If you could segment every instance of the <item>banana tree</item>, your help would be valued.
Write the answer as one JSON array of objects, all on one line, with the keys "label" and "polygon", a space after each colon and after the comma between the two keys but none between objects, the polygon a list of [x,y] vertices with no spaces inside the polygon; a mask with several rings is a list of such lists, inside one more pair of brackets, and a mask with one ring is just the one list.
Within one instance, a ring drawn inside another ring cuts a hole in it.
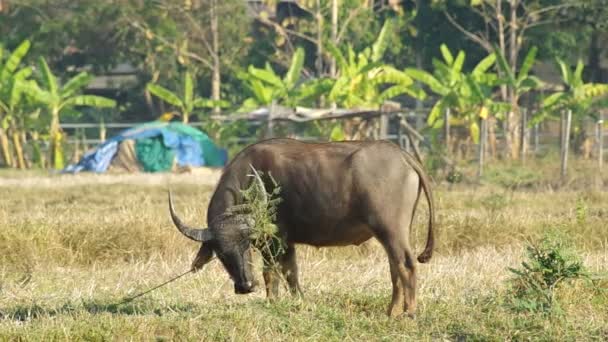
[{"label": "banana tree", "polygon": [[194,82],[190,72],[184,72],[183,86],[181,94],[172,91],[157,84],[151,83],[147,84],[147,90],[151,93],[165,102],[179,109],[182,120],[184,123],[188,123],[190,115],[196,110],[194,109],[202,108],[227,107],[228,103],[222,100],[216,101],[199,97],[194,92]]},{"label": "banana tree", "polygon": [[[349,108],[357,107],[378,108],[384,101],[402,94],[406,94],[418,99],[424,99],[426,94],[414,85],[414,80],[404,72],[382,63],[382,58],[387,47],[389,34],[391,29],[392,21],[386,20],[376,40],[371,47],[367,47],[357,54],[349,43],[345,54],[332,43],[328,41],[327,46],[328,51],[336,61],[338,68],[338,76],[330,90],[328,98],[339,106]],[[393,86],[381,91],[381,85],[390,84]]]},{"label": "banana tree", "polygon": [[279,76],[267,62],[264,68],[257,68],[252,65],[248,67],[247,72],[238,72],[237,77],[242,80],[245,87],[250,93],[251,96],[244,100],[239,111],[249,111],[264,106],[268,106],[274,101],[278,104],[291,107],[310,104],[321,94],[327,91],[331,85],[331,80],[325,79],[313,79],[306,81],[301,81],[301,74],[304,63],[305,54],[303,48],[297,48],[292,58],[289,68],[283,77]]},{"label": "banana tree", "polygon": [[506,132],[506,138],[507,148],[512,158],[516,159],[519,155],[521,141],[520,136],[521,131],[519,121],[519,100],[522,95],[526,93],[542,86],[543,82],[535,76],[529,74],[536,58],[537,48],[533,47],[529,50],[524,59],[518,73],[515,73],[504,56],[496,46],[495,48],[498,66],[502,74],[501,83],[506,84],[510,93],[510,107],[508,111],[508,132]]},{"label": "banana tree", "polygon": [[581,144],[585,138],[585,134],[583,121],[587,116],[599,121],[598,112],[599,107],[608,107],[608,84],[594,83],[585,83],[583,79],[584,63],[579,59],[576,66],[573,70],[562,60],[557,57],[557,63],[560,69],[562,81],[565,86],[565,90],[555,92],[542,100],[540,110],[531,121],[529,125],[533,125],[549,118],[554,119],[558,117],[560,112],[564,110],[572,110],[572,122],[576,138],[575,142]]},{"label": "banana tree", "polygon": [[10,150],[8,127],[12,126],[12,138],[17,158],[16,162],[21,169],[25,167],[23,152],[20,136],[19,127],[16,126],[17,116],[19,115],[22,89],[21,85],[32,74],[32,69],[28,67],[19,69],[21,62],[29,50],[31,44],[29,40],[25,40],[8,56],[5,62],[3,62],[4,49],[0,48],[0,147],[5,164],[10,167],[14,164]]},{"label": "banana tree", "polygon": [[488,71],[496,62],[496,54],[490,54],[480,61],[469,74],[462,71],[466,55],[462,50],[454,57],[446,45],[442,44],[440,48],[442,55],[443,61],[433,59],[434,71],[430,73],[423,70],[412,68],[406,68],[404,73],[428,86],[432,92],[440,96],[432,108],[427,119],[428,125],[435,129],[441,127],[445,124],[443,114],[449,107],[452,111],[451,123],[462,124],[468,127],[470,136],[474,142],[478,143],[479,133],[478,118],[486,119],[489,113],[501,104],[492,100],[492,88],[499,83],[496,75]]},{"label": "banana tree", "polygon": [[533,125],[542,121],[548,118],[553,118],[562,110],[573,110],[573,122],[579,122],[586,117],[592,117],[597,120],[597,107],[606,105],[606,99],[604,95],[608,94],[608,84],[594,83],[585,83],[583,79],[583,74],[584,64],[580,59],[575,68],[571,70],[563,60],[557,58],[557,63],[560,69],[562,81],[565,86],[565,90],[555,92],[543,99],[539,113],[531,120],[530,124]]},{"label": "banana tree", "polygon": [[84,71],[80,73],[70,79],[62,85],[57,79],[50,69],[45,59],[42,56],[39,60],[39,64],[42,88],[36,83],[27,83],[25,90],[36,102],[44,105],[46,112],[50,117],[50,128],[49,130],[51,142],[50,159],[55,169],[64,169],[64,155],[62,143],[63,135],[61,131],[60,122],[61,114],[78,106],[84,106],[100,108],[108,108],[115,107],[116,103],[114,100],[99,96],[91,95],[80,95],[79,92],[90,83],[93,77]]}]

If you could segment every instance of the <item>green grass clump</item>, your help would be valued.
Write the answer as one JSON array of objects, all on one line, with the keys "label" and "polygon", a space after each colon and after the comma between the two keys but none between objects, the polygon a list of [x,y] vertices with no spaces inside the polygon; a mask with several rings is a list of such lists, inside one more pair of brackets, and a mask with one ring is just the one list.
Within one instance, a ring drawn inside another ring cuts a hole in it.
[{"label": "green grass clump", "polygon": [[514,309],[522,311],[549,313],[560,313],[561,309],[556,298],[557,287],[589,276],[584,267],[581,259],[565,236],[556,231],[551,231],[539,242],[530,244],[526,247],[527,257],[521,264],[521,268],[508,268],[516,276],[511,281],[510,301]]}]

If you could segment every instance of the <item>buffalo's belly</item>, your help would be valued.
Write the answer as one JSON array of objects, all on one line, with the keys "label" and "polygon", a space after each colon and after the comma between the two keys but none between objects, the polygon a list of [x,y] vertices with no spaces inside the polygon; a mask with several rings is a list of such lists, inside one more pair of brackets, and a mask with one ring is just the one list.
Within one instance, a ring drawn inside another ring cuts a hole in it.
[{"label": "buffalo's belly", "polygon": [[359,245],[373,237],[373,233],[366,224],[350,222],[348,223],[341,223],[333,225],[325,225],[321,224],[315,225],[296,225],[287,228],[289,231],[288,236],[289,242],[293,243],[304,244],[320,247]]}]

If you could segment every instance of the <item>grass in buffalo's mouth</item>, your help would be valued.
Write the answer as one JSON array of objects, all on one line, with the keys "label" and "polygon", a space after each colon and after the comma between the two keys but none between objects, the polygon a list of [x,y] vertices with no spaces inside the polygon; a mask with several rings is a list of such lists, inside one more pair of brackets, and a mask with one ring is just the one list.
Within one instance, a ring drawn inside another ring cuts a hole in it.
[{"label": "grass in buffalo's mouth", "polygon": [[[263,289],[247,296],[234,294],[233,285],[217,259],[202,270],[128,303],[121,303],[123,299],[148,289],[188,269],[198,245],[182,237],[169,220],[165,185],[154,183],[58,186],[1,187],[0,199],[0,340],[105,340],[109,339],[166,340],[387,340],[608,340],[608,283],[601,279],[592,284],[580,282],[559,289],[557,295],[566,314],[556,317],[514,312],[505,304],[507,267],[516,267],[523,259],[525,241],[540,238],[547,229],[559,228],[574,242],[588,270],[599,273],[608,271],[607,192],[559,191],[516,192],[490,186],[437,191],[438,220],[436,253],[429,264],[419,265],[418,315],[414,321],[406,318],[390,319],[384,314],[390,298],[390,274],[385,253],[374,241],[357,247],[319,249],[299,246],[297,252],[305,298],[292,298],[282,290],[282,297],[274,302],[266,301]],[[172,185],[176,206],[184,220],[195,225],[203,225],[212,184],[189,184]],[[423,248],[426,234],[426,208],[418,212],[412,236],[417,253]],[[262,282],[260,257],[255,264],[257,278]]]}]

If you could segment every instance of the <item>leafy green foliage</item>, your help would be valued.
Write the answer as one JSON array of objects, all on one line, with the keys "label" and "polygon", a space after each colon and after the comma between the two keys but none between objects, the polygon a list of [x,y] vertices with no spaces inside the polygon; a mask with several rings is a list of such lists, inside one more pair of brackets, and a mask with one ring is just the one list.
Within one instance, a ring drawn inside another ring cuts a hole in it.
[{"label": "leafy green foliage", "polygon": [[147,88],[152,94],[169,104],[179,109],[184,123],[188,123],[190,115],[194,112],[195,109],[202,108],[226,107],[230,106],[228,102],[221,100],[217,101],[198,97],[194,92],[194,82],[191,73],[187,71],[184,73],[182,90],[180,94],[175,93],[168,89],[153,83],[148,83]]},{"label": "leafy green foliage", "polygon": [[[424,99],[426,94],[414,84],[413,79],[407,74],[381,62],[383,55],[387,48],[389,33],[392,26],[392,20],[386,20],[376,40],[371,47],[367,47],[359,52],[355,52],[351,44],[347,46],[346,54],[329,41],[326,48],[336,61],[339,72],[338,77],[333,84],[328,96],[329,100],[344,108],[363,107],[377,107],[386,100],[402,94],[407,94],[415,98]],[[387,89],[381,90],[381,85],[393,84]]]},{"label": "leafy green foliage", "polygon": [[579,197],[576,202],[575,212],[577,224],[582,225],[586,224],[588,213],[588,207],[585,201],[582,197]]},{"label": "leafy green foliage", "polygon": [[587,277],[587,273],[580,258],[574,251],[570,242],[561,234],[557,232],[551,232],[546,234],[540,242],[530,244],[526,247],[527,259],[521,263],[521,267],[517,269],[513,268],[508,269],[516,276],[511,280],[510,297],[510,303],[514,309],[521,311],[546,313],[559,312],[559,305],[555,297],[557,287],[563,283]]},{"label": "leafy green foliage", "polygon": [[255,109],[261,106],[269,106],[274,100],[278,104],[292,107],[305,104],[310,104],[321,94],[328,90],[331,81],[326,79],[313,79],[303,82],[300,81],[305,56],[303,48],[299,47],[295,52],[285,76],[281,78],[267,62],[263,69],[250,65],[247,72],[241,72],[237,75],[243,82],[244,86],[248,89],[251,96],[244,100],[239,110],[243,111]]},{"label": "leafy green foliage", "polygon": [[479,130],[478,119],[487,119],[488,111],[496,112],[505,104],[492,100],[492,90],[499,82],[497,76],[489,71],[496,61],[496,54],[491,54],[482,59],[469,74],[462,71],[466,55],[462,50],[455,57],[444,43],[439,47],[444,61],[433,59],[433,73],[413,68],[406,68],[405,73],[414,79],[428,86],[430,90],[439,96],[432,108],[427,119],[427,124],[436,129],[444,125],[443,114],[448,108],[452,110],[451,115],[452,124],[462,124],[467,126],[473,141],[477,144],[479,137]]},{"label": "leafy green foliage", "polygon": [[64,160],[62,142],[62,135],[60,129],[60,117],[62,113],[71,112],[74,107],[83,106],[102,108],[111,108],[117,106],[114,100],[100,96],[92,95],[76,95],[93,79],[87,72],[81,72],[70,79],[62,86],[49,67],[44,57],[39,58],[40,79],[42,88],[35,82],[29,82],[23,88],[24,92],[35,102],[45,107],[45,113],[50,120],[50,135],[52,147],[51,152],[53,164],[56,169],[63,169],[64,165]]},{"label": "leafy green foliage", "polygon": [[525,56],[518,73],[514,72],[504,56],[496,46],[495,51],[498,66],[504,74],[504,76],[500,83],[505,84],[513,90],[518,97],[525,93],[538,88],[544,83],[535,76],[529,75],[531,69],[535,62],[538,49],[537,47],[532,47]]}]

